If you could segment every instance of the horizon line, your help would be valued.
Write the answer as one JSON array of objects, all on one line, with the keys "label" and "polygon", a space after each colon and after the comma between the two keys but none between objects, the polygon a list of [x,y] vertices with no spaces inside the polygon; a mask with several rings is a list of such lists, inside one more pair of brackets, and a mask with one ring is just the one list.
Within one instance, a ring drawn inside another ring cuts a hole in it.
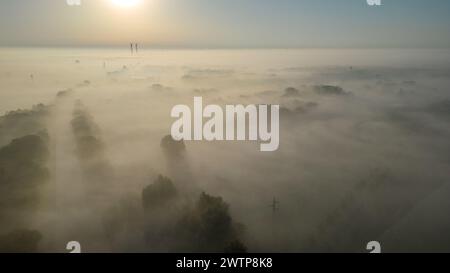
[{"label": "horizon line", "polygon": [[[147,46],[144,44],[139,44],[141,50],[150,50],[154,49],[163,50],[179,50],[183,49],[196,50],[250,50],[248,49],[257,50],[288,50],[311,49],[381,49],[379,50],[386,49],[450,49],[450,46],[335,46],[337,47],[329,46],[178,46],[156,45]],[[34,48],[38,49],[53,48],[71,48],[88,49],[92,48],[125,49],[129,49],[129,43],[123,45],[0,45],[0,48]]]}]

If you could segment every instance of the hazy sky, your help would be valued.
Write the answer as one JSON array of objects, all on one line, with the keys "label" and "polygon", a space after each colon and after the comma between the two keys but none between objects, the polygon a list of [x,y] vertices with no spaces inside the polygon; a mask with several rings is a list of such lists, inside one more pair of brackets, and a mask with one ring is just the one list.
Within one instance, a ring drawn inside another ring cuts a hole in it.
[{"label": "hazy sky", "polygon": [[0,46],[77,46],[81,45],[118,46],[133,41],[150,46],[193,47],[445,47],[450,48],[450,0],[382,0],[383,7],[369,7],[365,0],[165,0],[141,0],[142,3],[134,7],[125,8],[112,4],[113,0],[83,0],[80,7],[68,6],[65,0],[0,0]]}]

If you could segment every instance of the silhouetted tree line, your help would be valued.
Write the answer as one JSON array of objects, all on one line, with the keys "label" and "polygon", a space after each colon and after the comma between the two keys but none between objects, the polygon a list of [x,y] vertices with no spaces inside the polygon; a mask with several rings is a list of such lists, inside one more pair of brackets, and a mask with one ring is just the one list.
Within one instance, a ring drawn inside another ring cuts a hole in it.
[{"label": "silhouetted tree line", "polygon": [[[247,250],[245,246],[239,238],[243,236],[244,230],[244,226],[233,221],[229,211],[229,205],[220,197],[211,196],[203,191],[194,201],[185,203],[173,222],[173,226],[165,227],[169,232],[167,235],[173,243],[172,250],[177,251],[200,252],[246,252]],[[156,209],[163,209],[175,202],[180,196],[172,181],[168,177],[159,176],[154,183],[148,186],[143,190],[142,197],[143,208],[151,215],[152,211]],[[151,229],[146,233],[152,233]]]},{"label": "silhouetted tree line", "polygon": [[29,226],[29,215],[33,213],[38,206],[40,198],[39,193],[40,186],[47,182],[50,176],[49,171],[46,166],[47,160],[49,155],[46,137],[43,133],[43,136],[34,135],[30,135],[15,139],[8,145],[0,149],[0,223],[2,223],[0,238],[0,252],[33,252],[37,251],[37,245],[41,238],[41,234],[37,231],[28,230],[22,228]]},{"label": "silhouetted tree line", "polygon": [[77,101],[73,113],[73,118],[71,121],[72,130],[75,137],[76,147],[75,153],[79,159],[86,177],[90,181],[104,181],[109,179],[111,174],[112,170],[105,156],[105,147],[100,136],[100,130],[87,110],[81,102],[82,101]]},{"label": "silhouetted tree line", "polygon": [[45,127],[45,119],[48,115],[51,110],[51,106],[47,106],[43,104],[38,104],[29,109],[20,109],[13,111],[8,112],[4,115],[0,117],[0,147],[6,145],[13,139],[25,136],[25,135],[36,134],[36,132],[42,131]]}]

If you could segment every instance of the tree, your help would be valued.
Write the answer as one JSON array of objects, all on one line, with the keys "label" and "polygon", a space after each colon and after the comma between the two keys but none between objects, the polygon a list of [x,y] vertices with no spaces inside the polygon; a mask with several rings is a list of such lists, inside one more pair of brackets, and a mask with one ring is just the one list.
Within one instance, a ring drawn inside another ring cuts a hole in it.
[{"label": "tree", "polygon": [[33,230],[15,230],[7,234],[0,236],[0,253],[30,253],[37,252],[39,243],[43,236],[37,231]]},{"label": "tree", "polygon": [[170,157],[177,158],[178,158],[183,155],[184,151],[185,153],[186,147],[184,141],[175,141],[172,137],[171,135],[168,135],[163,138],[161,142],[161,146],[166,154]]},{"label": "tree", "polygon": [[166,205],[172,200],[177,197],[177,190],[174,185],[172,181],[168,178],[161,175],[159,175],[155,182],[145,188],[142,193],[142,197],[143,207],[146,209],[152,209],[164,207]]},{"label": "tree", "polygon": [[183,251],[212,252],[222,252],[228,250],[243,252],[246,250],[242,243],[237,244],[239,231],[238,231],[235,224],[230,216],[228,204],[220,197],[215,197],[202,192],[193,208],[189,210],[183,215],[176,228],[176,233],[181,236],[180,241],[184,241],[184,247]]}]

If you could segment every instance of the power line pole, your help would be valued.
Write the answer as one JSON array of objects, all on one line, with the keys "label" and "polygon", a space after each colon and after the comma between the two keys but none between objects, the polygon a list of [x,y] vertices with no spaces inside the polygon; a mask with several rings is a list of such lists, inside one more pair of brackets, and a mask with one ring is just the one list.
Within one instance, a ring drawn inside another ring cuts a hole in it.
[{"label": "power line pole", "polygon": [[275,244],[276,244],[276,227],[275,229],[276,221],[275,216],[277,211],[279,210],[279,201],[274,197],[270,206],[269,207],[271,208],[272,212],[272,222],[271,226],[272,238],[273,239]]},{"label": "power line pole", "polygon": [[273,214],[275,214],[277,210],[278,212],[279,208],[279,201],[274,197],[271,205],[270,206],[272,209]]}]

